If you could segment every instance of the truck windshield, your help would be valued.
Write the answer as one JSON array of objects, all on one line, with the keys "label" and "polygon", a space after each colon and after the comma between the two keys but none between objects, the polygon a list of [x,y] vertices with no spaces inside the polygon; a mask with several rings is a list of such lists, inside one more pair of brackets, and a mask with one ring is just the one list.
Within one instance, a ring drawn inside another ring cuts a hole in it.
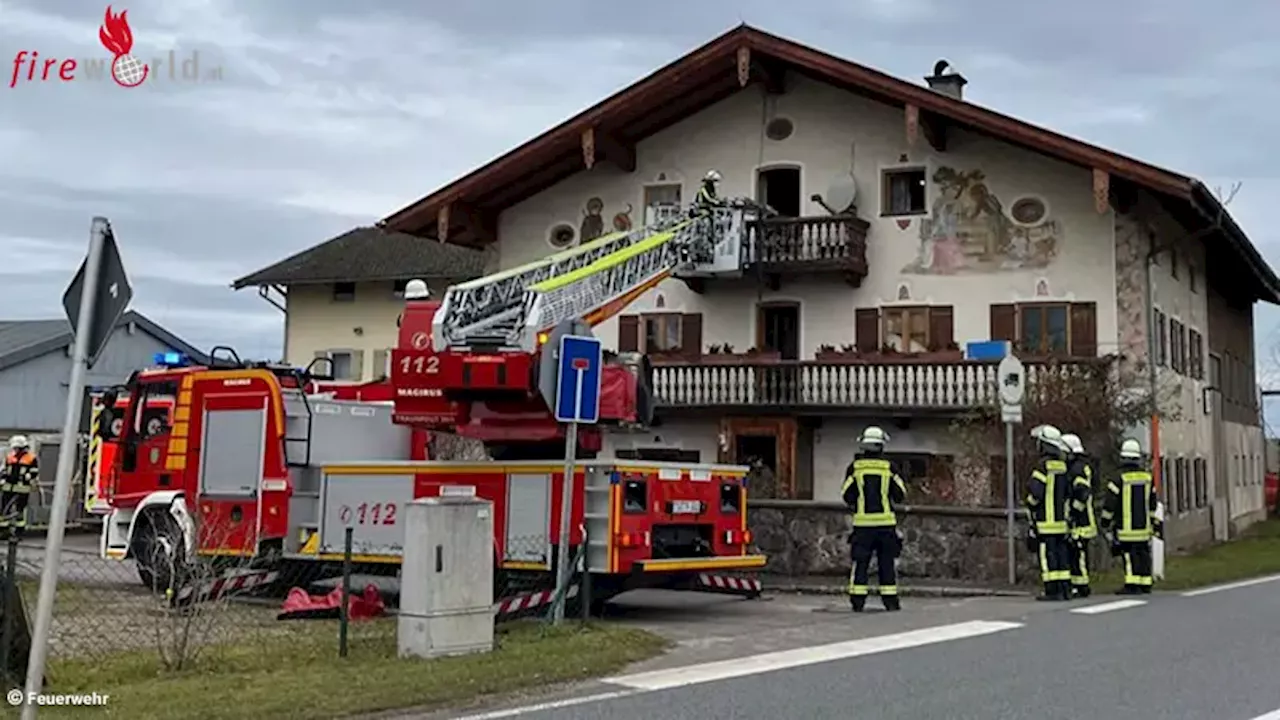
[{"label": "truck windshield", "polygon": [[134,397],[138,399],[133,403],[131,420],[128,425],[130,434],[142,440],[168,433],[171,423],[171,413],[178,389],[178,382],[171,380],[158,380],[151,382],[141,382]]}]

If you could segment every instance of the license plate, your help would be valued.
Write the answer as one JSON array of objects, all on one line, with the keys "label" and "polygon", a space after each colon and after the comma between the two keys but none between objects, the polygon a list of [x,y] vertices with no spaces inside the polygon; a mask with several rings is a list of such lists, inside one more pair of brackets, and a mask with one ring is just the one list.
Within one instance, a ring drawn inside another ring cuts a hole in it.
[{"label": "license plate", "polygon": [[672,502],[672,514],[700,514],[702,509],[702,504],[700,501],[686,500],[678,500]]}]

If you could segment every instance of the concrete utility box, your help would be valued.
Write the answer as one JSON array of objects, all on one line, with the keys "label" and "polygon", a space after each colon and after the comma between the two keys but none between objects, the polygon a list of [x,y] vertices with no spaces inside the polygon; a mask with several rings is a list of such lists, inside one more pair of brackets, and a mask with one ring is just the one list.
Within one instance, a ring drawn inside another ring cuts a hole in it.
[{"label": "concrete utility box", "polygon": [[494,556],[492,503],[472,496],[422,498],[406,505],[405,530],[398,629],[398,656],[429,658],[491,651],[494,643],[493,586]]}]

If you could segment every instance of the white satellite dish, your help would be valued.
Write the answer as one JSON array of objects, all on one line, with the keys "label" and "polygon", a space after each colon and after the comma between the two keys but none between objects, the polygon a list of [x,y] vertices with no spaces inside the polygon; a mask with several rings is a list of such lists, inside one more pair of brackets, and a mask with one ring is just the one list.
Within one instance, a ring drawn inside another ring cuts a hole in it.
[{"label": "white satellite dish", "polygon": [[828,188],[824,199],[832,210],[839,214],[850,211],[854,206],[857,195],[857,187],[853,176],[842,174],[836,177]]}]

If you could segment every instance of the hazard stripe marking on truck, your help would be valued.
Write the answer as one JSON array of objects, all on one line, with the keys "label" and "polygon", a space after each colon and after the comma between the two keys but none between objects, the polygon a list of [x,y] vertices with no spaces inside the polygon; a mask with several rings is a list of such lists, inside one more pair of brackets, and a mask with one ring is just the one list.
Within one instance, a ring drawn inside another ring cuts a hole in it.
[{"label": "hazard stripe marking on truck", "polygon": [[699,581],[702,585],[715,588],[753,592],[759,592],[763,589],[761,582],[756,579],[719,575],[703,573],[699,575]]},{"label": "hazard stripe marking on truck", "polygon": [[248,571],[218,578],[210,582],[203,583],[198,587],[188,585],[180,589],[173,600],[177,604],[188,602],[195,598],[197,602],[201,602],[215,600],[229,593],[249,591],[264,586],[273,582],[279,577],[279,573],[275,571]]},{"label": "hazard stripe marking on truck", "polygon": [[[555,598],[555,589],[547,589],[503,599],[493,605],[493,611],[495,615],[502,615],[511,614],[550,604]],[[577,596],[580,586],[575,584],[568,589],[567,597],[572,598]]]}]

